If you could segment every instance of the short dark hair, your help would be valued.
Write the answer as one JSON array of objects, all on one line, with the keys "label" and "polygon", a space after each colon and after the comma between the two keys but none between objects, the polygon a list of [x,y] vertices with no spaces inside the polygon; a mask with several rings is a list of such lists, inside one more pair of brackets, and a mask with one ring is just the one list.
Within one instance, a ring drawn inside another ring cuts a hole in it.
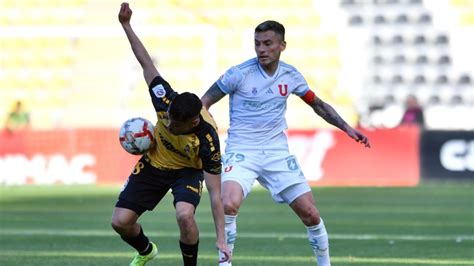
[{"label": "short dark hair", "polygon": [[280,23],[276,21],[271,20],[267,20],[259,24],[255,29],[255,33],[263,32],[268,31],[272,31],[281,36],[283,42],[285,39],[285,30],[284,26]]},{"label": "short dark hair", "polygon": [[200,114],[202,107],[202,103],[198,96],[192,93],[188,92],[183,93],[179,94],[172,100],[168,109],[169,114],[176,120],[181,122],[185,122],[191,119]]}]

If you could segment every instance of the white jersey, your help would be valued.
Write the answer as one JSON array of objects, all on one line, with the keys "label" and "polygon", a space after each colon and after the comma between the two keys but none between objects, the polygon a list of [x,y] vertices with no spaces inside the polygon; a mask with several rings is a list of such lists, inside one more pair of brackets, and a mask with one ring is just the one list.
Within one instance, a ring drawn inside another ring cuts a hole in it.
[{"label": "white jersey", "polygon": [[309,89],[307,82],[298,70],[292,66],[280,61],[278,68],[273,76],[269,76],[262,68],[258,62],[257,58],[253,58],[239,65],[232,67],[216,82],[219,87],[224,93],[229,94],[229,104],[230,126],[226,143],[226,150],[234,148],[273,149],[287,149],[287,139],[284,132],[287,128],[287,123],[285,117],[287,106],[287,99],[291,93],[301,97],[305,95]]}]

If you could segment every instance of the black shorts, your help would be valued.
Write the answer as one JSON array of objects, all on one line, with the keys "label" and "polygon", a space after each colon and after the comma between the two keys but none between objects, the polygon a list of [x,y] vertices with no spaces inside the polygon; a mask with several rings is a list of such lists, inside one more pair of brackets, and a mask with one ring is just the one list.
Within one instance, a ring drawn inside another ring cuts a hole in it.
[{"label": "black shorts", "polygon": [[125,184],[123,189],[120,194],[117,202],[116,207],[131,209],[140,215],[147,210],[153,210],[171,188],[174,199],[173,204],[182,201],[192,204],[196,209],[200,201],[202,191],[203,171],[199,169],[190,168],[186,168],[175,170],[161,170],[156,168],[149,163],[147,157],[143,156],[137,163]]}]

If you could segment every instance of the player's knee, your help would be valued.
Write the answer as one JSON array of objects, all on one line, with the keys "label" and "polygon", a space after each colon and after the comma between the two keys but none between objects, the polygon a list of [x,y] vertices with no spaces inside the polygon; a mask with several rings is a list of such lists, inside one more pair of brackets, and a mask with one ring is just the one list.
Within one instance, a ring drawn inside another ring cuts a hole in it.
[{"label": "player's knee", "polygon": [[116,217],[113,217],[111,223],[112,228],[118,233],[120,233],[120,234],[128,231],[131,227],[131,225],[125,221],[122,220]]},{"label": "player's knee", "polygon": [[318,210],[318,209],[312,206],[310,207],[309,207],[302,209],[300,213],[300,217],[303,222],[306,226],[310,226],[319,224],[321,220],[319,211]]},{"label": "player's knee", "polygon": [[178,212],[176,216],[177,222],[181,230],[187,230],[193,226],[195,222],[194,221],[194,214],[191,212]]},{"label": "player's knee", "polygon": [[234,215],[234,216],[238,214],[239,206],[240,205],[228,199],[224,198],[223,197],[223,201],[224,213],[227,215]]}]

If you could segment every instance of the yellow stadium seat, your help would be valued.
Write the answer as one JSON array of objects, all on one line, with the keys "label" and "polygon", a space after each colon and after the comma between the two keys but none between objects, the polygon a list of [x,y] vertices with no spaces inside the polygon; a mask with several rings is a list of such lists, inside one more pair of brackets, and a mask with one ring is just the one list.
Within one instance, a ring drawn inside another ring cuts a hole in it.
[{"label": "yellow stadium seat", "polygon": [[474,5],[474,1],[472,0],[451,0],[449,1],[450,5],[451,5],[458,8],[471,7],[473,7]]},{"label": "yellow stadium seat", "polygon": [[472,11],[461,14],[459,19],[460,21],[460,25],[465,26],[473,26],[474,24],[474,10],[472,10]]}]

